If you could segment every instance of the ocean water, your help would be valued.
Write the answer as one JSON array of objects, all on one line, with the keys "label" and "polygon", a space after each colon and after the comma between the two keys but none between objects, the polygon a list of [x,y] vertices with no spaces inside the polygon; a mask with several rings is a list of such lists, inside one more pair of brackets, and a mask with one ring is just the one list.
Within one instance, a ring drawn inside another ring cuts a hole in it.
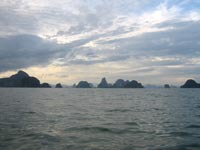
[{"label": "ocean water", "polygon": [[15,88],[11,89],[0,89],[0,150],[200,150],[200,89],[19,89]]}]

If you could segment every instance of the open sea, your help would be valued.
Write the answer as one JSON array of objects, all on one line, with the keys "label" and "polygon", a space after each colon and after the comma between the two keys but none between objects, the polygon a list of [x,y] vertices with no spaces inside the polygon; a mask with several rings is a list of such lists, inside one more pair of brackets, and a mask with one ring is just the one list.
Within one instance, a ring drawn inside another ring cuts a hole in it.
[{"label": "open sea", "polygon": [[52,89],[0,88],[0,150],[200,150],[200,89],[67,89]]}]

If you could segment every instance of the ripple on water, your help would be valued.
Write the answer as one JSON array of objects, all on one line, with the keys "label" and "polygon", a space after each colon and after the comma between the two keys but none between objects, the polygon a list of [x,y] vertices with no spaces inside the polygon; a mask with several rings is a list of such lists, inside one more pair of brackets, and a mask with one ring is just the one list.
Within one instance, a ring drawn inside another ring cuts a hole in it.
[{"label": "ripple on water", "polygon": [[52,135],[45,133],[27,133],[29,134],[25,134],[24,137],[27,138],[34,140],[41,141],[39,140],[44,140],[52,142],[59,142],[60,141],[60,137],[59,137],[56,135]]},{"label": "ripple on water", "polygon": [[177,132],[170,132],[170,135],[174,136],[183,137],[188,137],[194,135],[192,134],[187,132],[179,131]]},{"label": "ripple on water", "polygon": [[196,115],[196,117],[200,117],[200,115]]},{"label": "ripple on water", "polygon": [[21,112],[24,114],[36,114],[36,112],[32,111],[29,111],[25,112]]},{"label": "ripple on water", "polygon": [[197,106],[196,107],[196,108],[200,108],[200,105],[199,105]]},{"label": "ripple on water", "polygon": [[129,121],[131,122],[124,122],[125,125],[135,126],[139,126],[140,125],[136,122],[135,122]]},{"label": "ripple on water", "polygon": [[200,128],[200,125],[197,125],[193,124],[186,127],[187,128],[192,128],[190,129],[195,128],[197,129]]},{"label": "ripple on water", "polygon": [[110,109],[112,110],[107,110],[107,112],[128,112],[132,110],[130,109]]},{"label": "ripple on water", "polygon": [[98,133],[102,133],[115,134],[125,134],[134,132],[128,129],[129,128],[125,129],[114,128],[100,127],[70,127],[72,128],[67,128],[65,131],[81,132],[85,132],[96,133],[94,134]]},{"label": "ripple on water", "polygon": [[200,144],[198,143],[194,143],[190,144],[183,144],[169,147],[161,148],[158,149],[160,150],[199,150],[200,148]]},{"label": "ripple on water", "polygon": [[[199,102],[200,92],[194,92],[189,90],[175,89],[171,90],[149,89],[138,90],[132,89],[128,90],[122,89],[118,90],[112,89],[108,90],[92,89],[81,90],[75,89],[58,90],[54,91],[29,89],[13,89],[13,94],[8,90],[0,90],[0,150],[19,149],[65,149],[76,150],[89,149],[102,150],[107,149],[111,150],[120,149],[125,150],[144,149],[183,150],[200,150],[200,126],[199,122],[200,116],[200,104]],[[188,102],[188,96],[192,100]]]}]

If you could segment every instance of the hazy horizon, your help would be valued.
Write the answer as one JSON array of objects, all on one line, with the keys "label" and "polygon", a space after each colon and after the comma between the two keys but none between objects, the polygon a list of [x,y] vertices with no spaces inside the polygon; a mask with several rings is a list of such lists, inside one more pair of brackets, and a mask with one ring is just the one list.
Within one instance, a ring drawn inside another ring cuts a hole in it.
[{"label": "hazy horizon", "polygon": [[57,1],[53,0],[35,0],[34,2],[29,0],[2,0],[0,3],[0,28],[0,77],[6,77],[15,73],[19,70],[24,70],[29,74],[38,78],[43,82],[47,82],[51,84],[61,83],[68,85],[84,80],[93,83],[99,83],[102,77],[106,77],[108,82],[111,83],[120,78],[130,80],[136,80],[145,85],[150,84],[161,85],[165,84],[180,85],[184,83],[187,79],[194,79],[200,82],[200,41],[200,1],[196,0],[166,0],[162,1],[150,0],[112,0],[108,1],[100,0],[61,0]]}]

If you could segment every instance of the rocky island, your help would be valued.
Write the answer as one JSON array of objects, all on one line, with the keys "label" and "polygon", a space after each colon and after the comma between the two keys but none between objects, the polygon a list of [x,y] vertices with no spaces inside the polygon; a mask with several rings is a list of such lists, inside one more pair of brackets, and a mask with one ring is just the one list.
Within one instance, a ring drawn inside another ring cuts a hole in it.
[{"label": "rocky island", "polygon": [[200,84],[195,81],[195,80],[190,79],[186,81],[184,85],[181,86],[181,88],[200,88]]},{"label": "rocky island", "polygon": [[27,73],[23,71],[19,71],[18,73],[11,76],[7,78],[1,78],[0,81],[0,87],[40,87],[40,82],[37,78],[33,77],[30,77]]},{"label": "rocky island", "polygon": [[77,88],[91,88],[91,84],[86,81],[80,81],[76,87]]},{"label": "rocky island", "polygon": [[39,86],[42,88],[51,88],[50,84],[48,83],[43,83]]},{"label": "rocky island", "polygon": [[109,85],[105,77],[103,78],[102,79],[100,83],[99,83],[97,87],[100,88],[110,88],[111,87],[110,83]]},{"label": "rocky island", "polygon": [[124,79],[119,79],[117,80],[116,81],[113,85],[112,87],[115,88],[124,88],[126,84],[127,85],[129,83],[128,79],[127,81],[122,80]]},{"label": "rocky island", "polygon": [[23,87],[38,88],[49,87],[51,86],[47,83],[40,84],[39,78],[38,80],[36,77],[32,77],[27,74],[26,72],[22,71],[18,71],[17,73],[7,78],[0,78],[0,87]]},{"label": "rocky island", "polygon": [[170,85],[169,84],[165,84],[164,87],[165,88],[170,88]]},{"label": "rocky island", "polygon": [[[119,79],[113,84],[108,83],[105,77],[103,78],[102,78],[100,82],[97,86],[97,88],[144,88],[144,86],[140,83],[134,80],[131,81],[127,80],[126,81],[122,79]],[[72,87],[81,88],[92,88],[93,86],[92,84],[87,82],[88,81],[80,81],[77,86],[75,85]]]},{"label": "rocky island", "polygon": [[61,84],[62,83],[57,83],[59,84],[56,84],[55,88],[63,88]]},{"label": "rocky island", "polygon": [[[113,84],[108,83],[105,77],[103,78],[102,78],[100,82],[97,86],[97,88],[144,88],[144,86],[140,83],[134,80],[131,81],[127,80],[126,81],[122,79],[119,79]],[[79,88],[92,88],[93,86],[92,84],[87,82],[88,81],[80,81],[76,87],[74,84],[74,87]]]},{"label": "rocky island", "polygon": [[[35,77],[30,76],[25,72],[20,70],[15,74],[5,78],[0,78],[0,87],[19,87],[42,88],[51,88],[51,85],[48,83],[40,83],[40,80]],[[144,88],[144,87],[141,82],[140,84],[138,81],[134,80],[129,81],[129,80],[118,79],[112,84],[107,82],[106,77],[102,78],[99,84],[95,86],[93,86],[93,84],[86,81],[80,81],[76,86],[75,84],[71,87],[78,88],[94,88],[92,87],[101,88]],[[200,88],[200,83],[198,83],[194,80],[193,79],[189,79],[179,88]],[[62,87],[61,83],[57,83],[55,87],[56,88],[62,88]],[[164,87],[165,88],[171,88],[169,84],[165,84]]]},{"label": "rocky island", "polygon": [[134,80],[133,80],[129,82],[123,87],[126,88],[144,88],[142,84]]}]

